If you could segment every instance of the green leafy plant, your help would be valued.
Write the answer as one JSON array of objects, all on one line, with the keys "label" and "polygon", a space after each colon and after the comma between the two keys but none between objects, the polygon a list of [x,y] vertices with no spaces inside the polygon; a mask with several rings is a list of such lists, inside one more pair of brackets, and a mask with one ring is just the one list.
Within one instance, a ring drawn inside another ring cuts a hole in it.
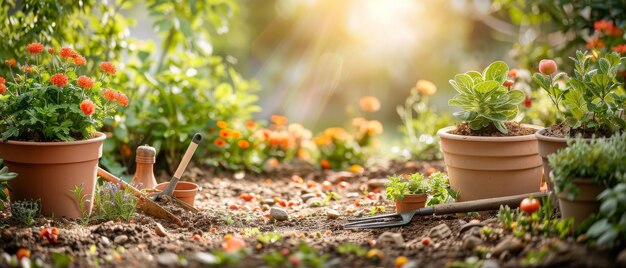
[{"label": "green leafy plant", "polygon": [[280,233],[274,232],[267,232],[269,233],[261,234],[257,235],[257,240],[261,243],[266,244],[270,244],[274,243],[278,241],[282,238],[282,235]]},{"label": "green leafy plant", "polygon": [[479,130],[493,124],[501,133],[508,133],[508,130],[504,123],[515,118],[519,110],[518,105],[524,101],[525,96],[523,92],[519,90],[510,90],[503,85],[506,80],[508,74],[509,68],[504,62],[498,61],[491,64],[481,73],[474,71],[470,71],[463,74],[457,74],[454,79],[449,82],[458,93],[453,99],[449,100],[448,105],[459,107],[464,111],[455,112],[453,115],[467,123],[471,130]]},{"label": "green leafy plant", "polygon": [[7,167],[3,165],[3,161],[4,160],[0,159],[0,167],[2,167],[0,170],[0,210],[4,210],[4,202],[8,201],[8,199],[7,192],[11,190],[10,186],[8,185],[8,181],[17,177],[18,174],[13,172],[9,172],[8,167]]},{"label": "green leafy plant", "polygon": [[387,184],[386,193],[387,200],[402,200],[406,194],[427,194],[428,198],[426,204],[428,206],[445,203],[452,202],[457,198],[458,194],[457,192],[449,188],[448,178],[444,173],[436,172],[424,179],[424,175],[420,173],[415,173],[410,175],[396,176],[390,176]]},{"label": "green leafy plant", "polygon": [[337,252],[342,255],[355,255],[359,257],[363,257],[367,253],[367,249],[350,242],[348,242],[337,245]]},{"label": "green leafy plant", "polygon": [[[620,93],[620,84],[617,80],[617,74],[623,60],[617,52],[606,54],[598,58],[585,52],[577,51],[576,56],[571,58],[575,64],[574,76],[568,78],[564,72],[556,73],[534,73],[533,78],[548,94],[553,103],[564,118],[566,123],[571,129],[568,134],[573,137],[577,132],[587,136],[609,136],[617,131],[623,131],[626,126],[626,121],[622,118],[624,106],[626,102],[626,94]],[[563,81],[567,81],[566,86],[558,83]],[[555,69],[556,64],[552,62]]]},{"label": "green leafy plant", "polygon": [[603,139],[593,139],[589,141],[585,141],[580,137],[574,140],[569,140],[569,144],[567,148],[562,149],[548,157],[552,169],[552,178],[555,184],[557,193],[566,191],[570,199],[574,198],[578,195],[580,190],[574,185],[574,179],[590,179],[594,184],[604,186],[610,188],[615,186],[619,183],[626,181],[626,145],[626,133]]},{"label": "green leafy plant", "polygon": [[41,204],[39,200],[35,201],[36,200],[19,200],[21,201],[16,201],[12,203],[11,207],[11,211],[13,218],[17,219],[21,223],[28,226],[31,226],[35,224],[35,219],[40,213]]},{"label": "green leafy plant", "polygon": [[513,235],[521,239],[525,239],[525,234],[529,233],[534,235],[555,236],[562,238],[570,236],[574,233],[573,226],[573,218],[561,219],[557,218],[553,211],[553,206],[549,197],[544,197],[541,202],[542,204],[538,210],[531,213],[522,212],[519,208],[512,209],[508,206],[501,206],[498,212],[497,217],[504,229],[511,231]]},{"label": "green leafy plant", "polygon": [[292,252],[289,254],[284,255],[279,252],[275,252],[269,253],[264,255],[263,258],[266,264],[271,267],[326,267],[328,258],[327,254],[322,254],[315,249],[304,243],[300,243],[297,251]]},{"label": "green leafy plant", "polygon": [[88,196],[83,194],[83,186],[81,185],[74,185],[74,186],[70,191],[74,196],[75,201],[78,203],[81,213],[81,221],[83,225],[84,225],[88,224],[90,220],[90,216],[89,211],[88,209],[84,207],[85,202],[87,202],[87,200]]},{"label": "green leafy plant", "polygon": [[0,97],[0,131],[2,140],[55,141],[68,141],[88,139],[102,126],[102,120],[113,115],[116,111],[116,105],[128,106],[128,98],[122,93],[103,87],[109,76],[115,74],[116,68],[109,62],[102,62],[98,80],[85,75],[81,75],[87,60],[70,48],[50,48],[49,52],[44,52],[44,45],[37,43],[31,43],[26,48],[31,55],[24,64],[9,64],[9,74],[6,78],[0,77],[0,93],[5,94]]},{"label": "green leafy plant", "polygon": [[596,220],[589,228],[586,233],[586,235],[599,245],[605,245],[614,243],[620,241],[624,242],[624,237],[626,237],[626,181],[618,184],[613,188],[609,188],[603,191],[598,197],[601,201],[600,210],[596,218]]},{"label": "green leafy plant", "polygon": [[[83,225],[93,220],[97,221],[120,220],[129,221],[136,211],[136,206],[139,200],[129,188],[121,189],[120,185],[112,182],[106,182],[103,184],[97,185],[94,194],[94,201],[93,211],[91,216],[85,207],[81,205]],[[87,196],[83,194],[83,187],[77,185],[71,190],[78,204],[84,204],[87,200]]]}]

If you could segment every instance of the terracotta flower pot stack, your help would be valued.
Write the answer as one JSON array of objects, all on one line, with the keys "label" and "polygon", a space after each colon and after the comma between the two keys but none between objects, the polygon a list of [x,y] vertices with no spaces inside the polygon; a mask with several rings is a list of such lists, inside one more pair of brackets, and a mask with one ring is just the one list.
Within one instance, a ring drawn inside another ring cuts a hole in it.
[{"label": "terracotta flower pot stack", "polygon": [[[456,127],[452,126],[438,131],[450,182],[451,188],[460,192],[457,201],[465,201],[522,194],[526,193],[537,192],[540,187],[542,175],[542,160],[538,152],[537,139],[534,134],[521,136],[501,137],[467,136],[448,133]],[[540,126],[522,125],[539,130]]]},{"label": "terracotta flower pot stack", "polygon": [[[28,142],[14,141],[0,142],[0,158],[4,158],[4,163],[11,171],[19,174],[18,178],[8,181],[11,187],[10,196],[11,202],[22,200],[41,200],[41,213],[46,216],[77,218],[82,216],[81,207],[91,212],[96,181],[96,177],[99,159],[102,155],[102,146],[106,136],[102,133],[97,133],[95,138],[81,141],[65,142]],[[79,204],[71,190],[76,186],[82,187],[86,199],[85,203]]]}]

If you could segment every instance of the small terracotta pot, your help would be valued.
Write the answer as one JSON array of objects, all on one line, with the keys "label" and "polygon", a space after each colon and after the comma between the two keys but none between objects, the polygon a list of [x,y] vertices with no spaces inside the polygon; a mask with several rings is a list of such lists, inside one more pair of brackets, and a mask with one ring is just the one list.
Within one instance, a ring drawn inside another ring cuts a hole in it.
[{"label": "small terracotta pot", "polygon": [[[173,193],[173,196],[186,203],[194,207],[196,193],[197,195],[199,188],[197,184],[189,182],[179,181],[176,185],[175,189]],[[165,190],[169,182],[165,182],[156,185],[154,189],[161,191]]]},{"label": "small terracotta pot", "polygon": [[66,142],[28,142],[14,141],[0,142],[0,156],[10,171],[18,173],[18,177],[7,182],[12,188],[10,195],[11,202],[22,200],[41,200],[41,213],[46,216],[77,218],[82,217],[81,209],[71,190],[76,186],[82,186],[83,193],[86,197],[85,203],[80,204],[91,214],[98,165],[98,161],[102,154],[102,148],[106,135],[98,132],[95,138],[80,141]]},{"label": "small terracotta pot", "polygon": [[425,204],[427,200],[427,194],[411,194],[403,196],[405,197],[401,200],[397,200],[395,201],[396,205],[396,212],[400,213],[403,212],[425,207]]},{"label": "small terracotta pot", "polygon": [[534,134],[538,140],[538,152],[542,159],[543,163],[544,174],[549,191],[554,191],[554,186],[550,177],[550,173],[552,169],[548,161],[548,156],[556,152],[560,149],[567,147],[567,140],[564,138],[545,136],[546,129],[545,128]]},{"label": "small terracotta pot", "polygon": [[[448,133],[456,127],[450,126],[439,130],[437,134],[440,138],[441,148],[447,168],[451,188],[459,192],[459,197],[457,201],[465,201],[507,196],[536,192],[540,189],[542,174],[542,160],[538,153],[537,139],[534,134],[521,136],[501,137],[467,136]],[[522,125],[539,130],[542,127],[530,125]]]},{"label": "small terracotta pot", "polygon": [[563,219],[572,217],[574,220],[574,228],[575,228],[588,217],[592,214],[598,212],[600,207],[601,202],[596,197],[607,188],[595,184],[589,179],[574,179],[574,184],[581,190],[578,196],[571,201],[567,196],[568,192],[564,191],[557,194],[559,201],[560,212]]}]

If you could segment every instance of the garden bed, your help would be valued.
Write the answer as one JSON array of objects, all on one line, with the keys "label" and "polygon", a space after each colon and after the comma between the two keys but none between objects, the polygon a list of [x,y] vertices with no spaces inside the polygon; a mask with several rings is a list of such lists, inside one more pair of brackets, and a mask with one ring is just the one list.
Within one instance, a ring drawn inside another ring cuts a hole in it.
[{"label": "garden bed", "polygon": [[[393,203],[384,199],[383,195],[368,191],[381,186],[379,181],[389,175],[411,172],[431,172],[442,169],[442,162],[407,163],[393,162],[388,165],[378,165],[357,173],[345,172],[319,171],[308,165],[287,166],[262,175],[248,175],[241,179],[234,179],[232,174],[213,174],[208,170],[195,167],[182,180],[195,180],[202,187],[195,204],[202,211],[195,215],[181,210],[174,213],[183,219],[183,227],[139,214],[131,223],[114,222],[94,223],[84,226],[77,221],[55,218],[39,218],[35,227],[24,227],[12,219],[8,209],[0,213],[0,251],[4,257],[0,261],[1,266],[7,266],[5,258],[22,248],[30,250],[31,261],[59,265],[71,260],[74,266],[154,267],[158,264],[166,266],[200,266],[231,261],[238,267],[255,267],[268,266],[272,260],[311,266],[317,262],[336,267],[393,267],[400,256],[405,256],[416,267],[442,267],[446,265],[469,265],[478,260],[489,267],[517,267],[522,265],[614,267],[619,250],[590,249],[579,241],[540,237],[532,237],[521,243],[501,227],[494,212],[481,214],[416,217],[411,224],[403,227],[366,230],[344,230],[341,225],[354,215],[366,214],[374,207],[384,206],[387,213],[394,211]],[[242,251],[223,255],[223,243],[227,234],[241,235],[247,244]],[[263,211],[261,203],[284,209],[290,215],[288,220],[276,221],[267,217],[268,211]],[[317,193],[318,189],[324,192],[335,191],[341,199],[306,203],[307,193]],[[39,236],[43,227],[55,227],[59,229],[58,242],[54,244]],[[496,235],[488,238],[479,232],[482,226],[490,226]],[[157,234],[157,224],[161,224],[167,233],[164,237]],[[337,219],[327,215],[329,208],[340,213]],[[246,194],[254,195],[251,201],[245,201]],[[332,185],[323,184],[327,179]]]}]

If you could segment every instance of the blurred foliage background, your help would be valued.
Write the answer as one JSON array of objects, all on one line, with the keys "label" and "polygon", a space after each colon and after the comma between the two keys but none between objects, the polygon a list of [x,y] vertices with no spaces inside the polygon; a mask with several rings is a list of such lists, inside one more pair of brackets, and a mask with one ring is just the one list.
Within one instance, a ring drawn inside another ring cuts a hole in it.
[{"label": "blurred foliage background", "polygon": [[[340,149],[361,156],[363,151],[420,159],[437,159],[438,151],[433,126],[451,124],[447,102],[454,94],[447,82],[457,73],[472,69],[483,69],[490,61],[503,60],[520,71],[515,85],[533,97],[533,104],[524,111],[524,121],[542,125],[553,124],[553,112],[542,105],[546,98],[529,79],[541,58],[555,58],[561,66],[575,50],[583,48],[594,38],[594,22],[606,18],[623,30],[626,23],[626,5],[623,1],[461,0],[388,1],[378,0],[205,0],[149,0],[69,1],[0,0],[0,57],[3,61],[23,55],[27,44],[37,41],[53,47],[72,46],[92,64],[87,67],[94,70],[96,61],[108,60],[120,67],[115,85],[130,97],[131,105],[107,124],[105,131],[114,134],[106,141],[105,155],[101,163],[115,174],[132,173],[135,147],[147,143],[159,149],[159,167],[172,171],[194,132],[203,132],[210,140],[201,150],[208,164],[233,169],[259,170],[269,157],[282,160],[286,155],[301,155],[311,142],[311,134],[297,136],[298,145],[282,146],[271,143],[272,138],[302,127],[267,124],[272,115],[279,114],[323,137],[340,133],[330,127],[350,128],[353,118],[368,117],[358,122],[382,122],[381,129],[359,126],[348,144],[330,143],[332,150]],[[364,113],[359,108],[359,100],[365,96],[375,96],[382,105],[376,112]],[[426,98],[417,93],[416,82],[421,79],[435,83],[437,93]],[[369,141],[359,146],[361,133],[379,134],[385,128],[380,142]],[[249,121],[267,128],[263,137],[243,128]],[[228,134],[239,133],[243,138],[223,137],[218,121],[226,122]],[[331,163],[331,167],[342,167],[365,160],[360,159]],[[241,139],[255,150],[242,155]],[[609,43],[605,50],[623,41],[623,35],[613,44]],[[322,149],[321,156],[334,156],[335,151],[325,153]],[[416,113],[407,121],[407,112],[412,110]]]}]

